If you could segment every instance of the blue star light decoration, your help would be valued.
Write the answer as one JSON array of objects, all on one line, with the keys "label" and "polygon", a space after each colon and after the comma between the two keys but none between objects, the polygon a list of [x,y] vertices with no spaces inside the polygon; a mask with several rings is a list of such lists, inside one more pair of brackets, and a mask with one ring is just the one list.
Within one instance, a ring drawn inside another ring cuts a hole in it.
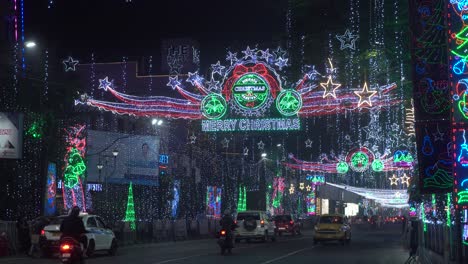
[{"label": "blue star light decoration", "polygon": [[211,64],[212,73],[214,74],[218,73],[219,75],[223,75],[223,71],[225,68],[225,66],[220,65],[220,61],[219,61],[215,64]]},{"label": "blue star light decoration", "polygon": [[269,62],[270,58],[274,57],[273,56],[269,51],[269,49],[264,50],[266,51],[260,50],[260,54],[261,52],[260,58],[266,60],[264,61]]},{"label": "blue star light decoration", "polygon": [[281,57],[279,57],[277,63],[276,61],[275,65],[278,66],[279,70],[282,70],[283,68],[283,67],[287,66],[288,59],[284,59]]},{"label": "blue star light decoration", "polygon": [[229,51],[227,56],[226,59],[228,62],[229,60],[232,66],[233,62],[237,62],[238,60],[237,56],[237,52],[233,53]]},{"label": "blue star light decoration", "polygon": [[198,74],[198,72],[194,72],[194,73],[189,72],[188,75],[189,76],[186,81],[191,83],[191,85],[196,85],[198,84],[196,83],[201,84],[202,80],[202,79]]},{"label": "blue star light decoration", "polygon": [[309,69],[306,73],[307,78],[312,81],[317,79],[317,76],[321,76],[321,74],[315,69],[315,65],[309,66],[311,65],[305,67]]},{"label": "blue star light decoration", "polygon": [[246,59],[246,60],[250,58],[253,60],[256,60],[256,49],[254,48],[255,49],[251,49],[249,48],[251,47],[247,46],[246,50],[242,51],[242,52],[245,56],[244,55],[244,59]]},{"label": "blue star light decoration", "polygon": [[275,54],[276,58],[285,57],[286,55],[286,51],[284,50],[280,47],[278,47],[273,53]]},{"label": "blue star light decoration", "polygon": [[80,62],[77,60],[75,60],[70,56],[69,55],[68,59],[62,61],[65,66],[65,72],[72,71],[76,71],[76,65]]},{"label": "blue star light decoration", "polygon": [[168,81],[167,86],[170,86],[174,91],[179,85],[180,87],[181,83],[178,79],[178,76],[173,76],[175,77],[169,77],[169,83]]},{"label": "blue star light decoration", "polygon": [[103,79],[99,79],[99,85],[98,89],[104,89],[106,92],[108,88],[110,88],[112,83],[108,80],[108,76],[107,76]]},{"label": "blue star light decoration", "polygon": [[211,80],[205,83],[207,88],[210,90],[218,90],[219,88],[219,81],[217,81],[213,78],[211,78]]},{"label": "blue star light decoration", "polygon": [[358,35],[354,35],[347,29],[343,35],[337,35],[336,37],[340,42],[341,43],[340,50],[343,50],[348,48],[354,50],[356,46],[355,43],[359,37]]}]

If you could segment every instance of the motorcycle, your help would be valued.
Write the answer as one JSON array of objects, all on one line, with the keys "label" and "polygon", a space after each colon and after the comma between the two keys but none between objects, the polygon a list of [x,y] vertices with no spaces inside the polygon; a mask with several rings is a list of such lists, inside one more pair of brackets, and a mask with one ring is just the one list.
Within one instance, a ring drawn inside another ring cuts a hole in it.
[{"label": "motorcycle", "polygon": [[231,235],[228,236],[227,230],[223,229],[221,230],[220,230],[218,242],[219,245],[221,250],[221,254],[224,255],[226,251],[227,250],[230,255],[233,245],[233,243]]},{"label": "motorcycle", "polygon": [[62,263],[67,264],[73,264],[77,263],[84,264],[84,261],[81,246],[79,242],[73,238],[69,237],[64,237],[63,239],[62,237],[60,244],[59,257]]}]

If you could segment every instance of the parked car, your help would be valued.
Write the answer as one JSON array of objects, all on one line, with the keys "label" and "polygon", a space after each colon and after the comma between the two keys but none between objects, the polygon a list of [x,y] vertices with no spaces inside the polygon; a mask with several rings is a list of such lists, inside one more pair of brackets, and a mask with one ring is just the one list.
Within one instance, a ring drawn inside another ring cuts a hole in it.
[{"label": "parked car", "polygon": [[324,214],[326,215],[321,215],[316,226],[315,225],[315,230],[313,238],[315,244],[322,241],[333,241],[333,240],[341,242],[343,245],[350,242],[351,238],[351,227],[348,222],[348,219],[342,215],[336,214]]},{"label": "parked car", "polygon": [[288,214],[284,215],[276,215],[274,218],[275,229],[275,233],[280,236],[284,233],[288,233],[292,235],[301,234],[301,224],[299,220],[292,215],[291,214]]},{"label": "parked car", "polygon": [[[99,216],[86,214],[82,212],[79,216],[83,222],[87,233],[85,234],[87,238],[87,255],[92,256],[95,251],[106,251],[112,255],[116,253],[117,247],[117,241],[114,233]],[[66,216],[60,216],[52,219],[50,224],[44,227],[44,228],[41,232],[41,244],[43,245],[50,255],[56,252],[58,252],[60,240],[62,234],[60,231],[60,225]]]},{"label": "parked car", "polygon": [[234,232],[235,236],[235,241],[238,242],[245,239],[245,240],[249,241],[252,239],[260,239],[265,242],[269,240],[275,241],[276,238],[275,233],[275,229],[273,221],[270,220],[266,212],[262,211],[246,211],[242,212],[239,212],[235,218],[235,222],[238,226]]}]

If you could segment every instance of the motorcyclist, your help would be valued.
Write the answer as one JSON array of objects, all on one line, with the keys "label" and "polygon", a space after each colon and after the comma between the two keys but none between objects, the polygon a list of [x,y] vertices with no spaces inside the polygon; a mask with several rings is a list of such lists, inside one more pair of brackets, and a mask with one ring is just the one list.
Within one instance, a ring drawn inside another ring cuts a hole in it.
[{"label": "motorcyclist", "polygon": [[229,244],[228,243],[228,248],[232,248],[233,246],[233,237],[232,232],[236,225],[232,217],[229,209],[226,209],[222,218],[220,221],[221,228],[225,230],[226,232],[226,240]]},{"label": "motorcyclist", "polygon": [[86,230],[84,226],[83,220],[79,217],[80,209],[78,206],[74,206],[71,211],[69,215],[62,222],[60,226],[60,230],[62,234],[61,238],[67,237],[71,237],[80,242],[82,248],[83,256],[86,256],[85,252],[87,241],[85,234]]}]

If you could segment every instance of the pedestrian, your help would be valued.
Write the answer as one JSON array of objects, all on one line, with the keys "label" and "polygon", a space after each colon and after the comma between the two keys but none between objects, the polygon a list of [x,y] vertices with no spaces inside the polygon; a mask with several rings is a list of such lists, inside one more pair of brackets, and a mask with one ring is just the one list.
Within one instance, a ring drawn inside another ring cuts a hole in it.
[{"label": "pedestrian", "polygon": [[406,229],[407,224],[407,220],[405,216],[403,216],[402,219],[402,234],[404,234]]},{"label": "pedestrian", "polygon": [[21,246],[20,251],[24,253],[28,253],[30,248],[30,234],[29,225],[26,217],[19,217],[16,226],[17,224],[17,229],[19,241]]}]

